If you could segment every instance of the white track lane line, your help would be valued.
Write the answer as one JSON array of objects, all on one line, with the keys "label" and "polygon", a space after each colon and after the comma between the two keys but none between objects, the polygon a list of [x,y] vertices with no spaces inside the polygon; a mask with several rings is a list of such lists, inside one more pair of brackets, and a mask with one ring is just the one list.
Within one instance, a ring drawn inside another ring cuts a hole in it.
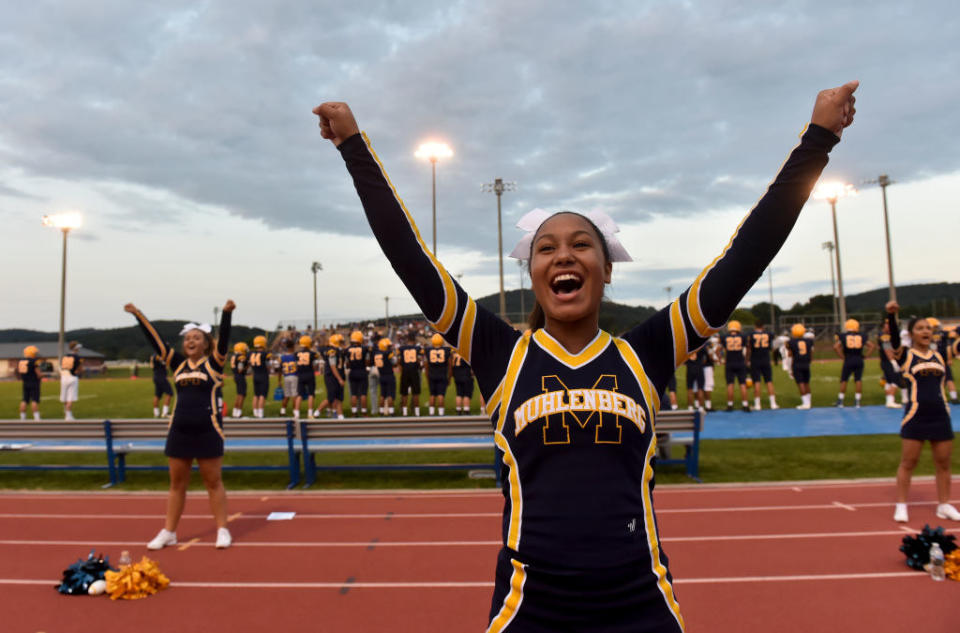
[{"label": "white track lane line", "polygon": [[[790,582],[844,580],[917,578],[927,578],[926,574],[913,571],[898,572],[767,576],[726,577],[674,579],[674,584],[683,585],[706,584]],[[182,588],[223,589],[340,589],[347,585],[343,581],[337,582],[221,582],[173,581],[169,586]],[[486,581],[471,582],[353,582],[349,584],[350,589],[386,589],[481,588],[488,589],[494,586],[494,582]],[[58,586],[59,580],[0,578],[0,585],[27,585]]]}]

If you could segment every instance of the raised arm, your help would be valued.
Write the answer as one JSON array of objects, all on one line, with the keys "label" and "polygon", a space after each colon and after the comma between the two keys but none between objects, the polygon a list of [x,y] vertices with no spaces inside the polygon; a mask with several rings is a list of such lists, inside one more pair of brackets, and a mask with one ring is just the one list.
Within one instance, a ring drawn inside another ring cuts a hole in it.
[{"label": "raised arm", "polygon": [[494,391],[503,375],[519,333],[488,311],[477,305],[454,280],[426,246],[409,212],[388,178],[367,137],[362,134],[346,103],[327,102],[313,110],[319,116],[322,136],[331,140],[339,150],[352,177],[369,223],[382,250],[434,329],[475,368],[482,393],[487,397]]},{"label": "raised arm", "polygon": [[[665,385],[670,373],[683,362],[689,352],[700,347],[709,336],[720,329],[741,300],[762,274],[784,243],[828,160],[827,154],[839,140],[843,129],[851,124],[855,110],[853,93],[859,82],[852,82],[818,94],[811,121],[801,136],[800,144],[795,147],[764,195],[744,218],[723,250],[676,300],[625,336],[637,349],[646,348],[647,370],[659,387]],[[663,359],[672,359],[672,366]]]},{"label": "raised arm", "polygon": [[899,307],[898,303],[894,301],[890,301],[884,306],[887,313],[887,321],[889,329],[890,347],[894,358],[898,358],[902,353],[902,343],[900,333],[900,329],[897,318]]},{"label": "raised arm", "polygon": [[236,306],[232,300],[228,300],[223,307],[221,313],[221,320],[219,328],[216,349],[213,355],[216,362],[223,368],[227,354],[229,350],[230,333],[232,320],[232,313]]},{"label": "raised arm", "polygon": [[163,340],[159,334],[142,312],[133,303],[129,303],[124,306],[125,311],[132,314],[137,320],[140,327],[159,358],[169,367],[173,362],[174,357],[177,353],[174,351],[173,347]]}]

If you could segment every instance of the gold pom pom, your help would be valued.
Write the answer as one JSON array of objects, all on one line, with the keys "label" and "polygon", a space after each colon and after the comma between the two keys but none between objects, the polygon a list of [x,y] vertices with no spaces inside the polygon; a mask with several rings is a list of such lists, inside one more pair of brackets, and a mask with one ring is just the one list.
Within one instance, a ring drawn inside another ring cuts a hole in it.
[{"label": "gold pom pom", "polygon": [[156,562],[144,556],[139,562],[124,566],[118,571],[108,571],[104,573],[107,585],[106,590],[112,600],[121,599],[133,600],[143,598],[153,594],[169,585],[171,581],[160,570]]}]

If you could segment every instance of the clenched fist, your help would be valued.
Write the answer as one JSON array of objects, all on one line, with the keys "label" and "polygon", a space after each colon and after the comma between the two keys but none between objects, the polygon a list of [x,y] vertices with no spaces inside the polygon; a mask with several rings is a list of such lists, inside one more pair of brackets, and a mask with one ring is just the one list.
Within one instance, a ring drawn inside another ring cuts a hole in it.
[{"label": "clenched fist", "polygon": [[859,81],[854,80],[838,87],[821,91],[817,96],[812,115],[811,122],[831,131],[839,137],[842,135],[843,129],[851,125],[856,111],[854,106],[856,99],[853,95],[859,85]]},{"label": "clenched fist", "polygon": [[313,113],[319,117],[322,136],[332,141],[335,146],[339,146],[343,141],[359,132],[359,127],[348,105],[342,102],[326,102],[313,109]]}]

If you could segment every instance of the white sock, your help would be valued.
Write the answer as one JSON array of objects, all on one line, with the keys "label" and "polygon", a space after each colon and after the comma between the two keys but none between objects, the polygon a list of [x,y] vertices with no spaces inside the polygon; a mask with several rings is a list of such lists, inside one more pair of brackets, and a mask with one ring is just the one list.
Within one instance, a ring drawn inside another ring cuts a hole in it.
[{"label": "white sock", "polygon": [[907,389],[903,388],[901,390],[901,402],[905,404],[908,400],[908,394]]},{"label": "white sock", "polygon": [[[393,407],[390,407],[390,415],[393,415]],[[403,414],[406,415],[406,413]]]},{"label": "white sock", "polygon": [[712,400],[708,399],[705,403],[706,407],[706,410],[712,410]]},{"label": "white sock", "polygon": [[894,405],[895,403],[895,398],[893,394],[887,394],[886,397],[886,405]]},{"label": "white sock", "polygon": [[808,406],[812,406],[812,394],[808,393],[803,396],[803,400],[805,405]]},{"label": "white sock", "polygon": [[20,412],[20,418],[21,420],[25,420],[27,419],[26,414],[26,412]]},{"label": "white sock", "polygon": [[838,396],[838,401],[842,403],[845,399],[845,393],[839,393]]},{"label": "white sock", "polygon": [[154,417],[159,417],[160,415],[160,410],[158,407],[154,407],[153,409],[153,413]]},{"label": "white sock", "polygon": [[357,412],[357,408],[355,407],[351,407],[351,411],[352,415],[356,416]]},{"label": "white sock", "polygon": [[776,400],[775,396],[771,395],[772,396],[769,396],[770,407],[772,408],[776,406]]},{"label": "white sock", "polygon": [[301,410],[297,409],[293,411],[293,414],[294,420],[298,420],[300,416],[300,411]]},{"label": "white sock", "polygon": [[951,400],[957,400],[958,396],[957,391],[954,390],[949,392],[949,396]]},{"label": "white sock", "polygon": [[433,416],[435,413],[435,408],[434,406],[430,406],[429,409],[429,415]]},{"label": "white sock", "polygon": [[414,409],[415,416],[420,416],[420,407],[418,406],[417,405]]},{"label": "white sock", "polygon": [[41,418],[39,411],[37,411],[33,413],[33,418],[38,421],[42,419]]},{"label": "white sock", "polygon": [[860,393],[856,393],[855,396],[855,403],[858,407],[860,405],[862,394]]},{"label": "white sock", "polygon": [[756,409],[760,409],[761,407],[761,401],[760,397],[755,397],[754,400],[754,404]]},{"label": "white sock", "polygon": [[676,404],[671,404],[671,410],[676,410],[678,409],[678,405]]},{"label": "white sock", "polygon": [[402,408],[402,415],[405,417],[409,416],[408,415],[408,407],[404,406]]},{"label": "white sock", "polygon": [[280,415],[283,416],[285,415],[285,407],[281,407],[280,411]]},{"label": "white sock", "polygon": [[337,419],[344,419],[344,417],[342,413],[341,413],[337,415]]},{"label": "white sock", "polygon": [[732,408],[733,406],[733,402],[731,401],[727,401],[727,406],[728,408]]},{"label": "white sock", "polygon": [[170,410],[168,405],[163,405],[161,413],[161,417],[165,417],[169,415]]},{"label": "white sock", "polygon": [[748,402],[747,400],[743,400],[742,403],[742,407],[745,409],[749,407]]},{"label": "white sock", "polygon": [[442,406],[438,411],[440,416],[444,416],[445,412],[445,410]]}]

